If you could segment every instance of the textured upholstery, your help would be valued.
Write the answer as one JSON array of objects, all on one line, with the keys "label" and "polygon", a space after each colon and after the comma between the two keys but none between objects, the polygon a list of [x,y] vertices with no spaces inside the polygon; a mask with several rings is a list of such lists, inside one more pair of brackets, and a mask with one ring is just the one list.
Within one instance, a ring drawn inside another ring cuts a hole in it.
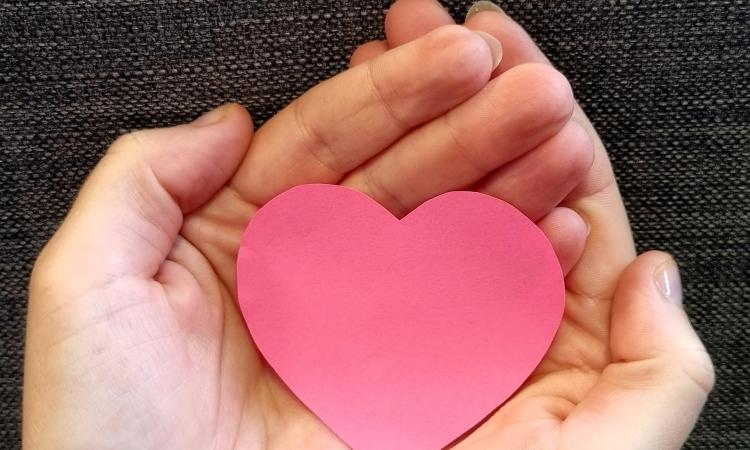
[{"label": "textured upholstery", "polygon": [[[315,83],[343,69],[355,44],[381,36],[387,1],[304,0],[260,1],[107,0],[62,1],[0,2],[0,322],[0,447],[15,448],[20,445],[20,414],[26,286],[34,258],[65,213],[84,177],[113,139],[126,130],[167,125],[191,119],[210,107],[232,100],[246,105],[260,123]],[[608,146],[628,208],[639,250],[658,248],[673,252],[683,269],[687,310],[714,359],[719,381],[687,448],[750,448],[749,337],[748,231],[750,220],[750,5],[744,0],[695,1],[577,1],[527,0],[502,3],[530,32],[572,82],[577,95]],[[445,3],[458,18],[469,5],[451,0]]]}]

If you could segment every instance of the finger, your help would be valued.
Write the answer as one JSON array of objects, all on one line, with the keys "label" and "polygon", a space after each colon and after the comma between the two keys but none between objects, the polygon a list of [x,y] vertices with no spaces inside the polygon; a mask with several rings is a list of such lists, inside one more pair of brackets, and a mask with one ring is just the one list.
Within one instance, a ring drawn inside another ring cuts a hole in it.
[{"label": "finger", "polygon": [[[169,252],[182,223],[183,214],[198,207],[212,196],[232,175],[249,145],[252,133],[251,117],[239,105],[228,105],[215,110],[192,123],[169,128],[138,131],[121,137],[114,143],[86,181],[69,214],[38,260],[37,269],[64,277],[58,285],[76,289],[84,289],[97,283],[107,282],[122,276],[153,277]],[[45,265],[55,265],[54,270],[46,270]]]},{"label": "finger", "polygon": [[[500,7],[489,1],[478,1],[467,10],[464,26],[473,30],[478,30],[486,32],[496,37],[502,43],[504,47],[508,46],[512,51],[504,57],[496,71],[496,75],[520,64],[532,62],[549,64],[549,60],[535,45],[531,48],[528,44],[529,37],[523,28],[509,17],[505,13]],[[399,0],[391,8],[386,17],[386,32],[388,47],[392,48],[405,44],[426,34],[437,28],[453,21],[445,10],[436,0]]]},{"label": "finger", "polygon": [[[591,169],[581,183],[575,189],[565,204],[578,212],[590,226],[591,231],[584,254],[575,271],[565,281],[570,290],[590,298],[610,299],[618,277],[635,256],[635,250],[626,213],[604,145],[583,111],[577,104],[572,118],[587,131],[594,148],[594,161]],[[468,16],[465,25],[470,28],[488,33],[503,42],[504,54],[497,72],[507,71],[518,65],[532,62],[550,64],[547,58],[521,26],[500,10],[485,6],[482,10]]]},{"label": "finger", "polygon": [[349,67],[354,67],[382,55],[389,49],[387,43],[384,41],[375,40],[366,43],[358,47],[353,53],[350,59]]},{"label": "finger", "polygon": [[587,225],[577,213],[569,208],[558,207],[553,209],[550,213],[541,219],[537,224],[547,237],[551,244],[557,256],[564,274],[567,275],[578,261],[583,251],[588,232]]},{"label": "finger", "polygon": [[476,190],[502,199],[512,204],[532,220],[537,220],[546,215],[566,197],[584,178],[593,161],[593,145],[585,129],[577,123],[570,121],[559,132],[528,153],[491,173],[475,186]]},{"label": "finger", "polygon": [[473,30],[479,30],[503,39],[501,42],[512,50],[504,59],[496,70],[496,75],[518,65],[532,62],[539,63],[551,64],[549,60],[533,42],[529,45],[530,38],[524,29],[507,15],[500,7],[489,1],[479,1],[469,8],[463,25]]},{"label": "finger", "polygon": [[583,442],[587,442],[586,448],[617,448],[618,443],[628,443],[628,448],[679,448],[690,432],[713,385],[714,375],[712,363],[682,307],[682,292],[677,266],[667,253],[649,251],[627,267],[620,280],[612,306],[611,351],[614,362],[605,369],[598,383],[568,417],[563,425],[561,447],[579,446]]},{"label": "finger", "polygon": [[543,65],[520,66],[488,84],[484,90],[451,111],[414,131],[364,166],[352,172],[342,183],[366,193],[397,215],[402,216],[424,201],[446,191],[473,185],[488,173],[535,147],[558,132],[569,119],[572,112],[573,100],[568,81],[555,70]]},{"label": "finger", "polygon": [[[606,151],[596,131],[580,107],[576,104],[573,119],[586,129],[594,146],[594,162],[591,169],[579,186],[575,188],[566,204],[577,211],[589,225],[591,230],[584,255],[574,271],[566,279],[567,286],[574,292],[594,299],[610,299],[619,276],[624,268],[635,258],[635,250],[627,217]],[[522,27],[491,2],[481,1],[469,9],[464,25],[472,30],[485,32],[497,38],[503,44],[503,58],[493,76],[522,64],[531,63],[551,64]],[[407,32],[399,29],[409,26],[407,21],[392,17],[393,33]],[[407,17],[410,12],[401,9],[393,12],[394,17],[398,13]]]},{"label": "finger", "polygon": [[416,39],[441,26],[455,24],[454,20],[437,0],[399,0],[392,5],[385,18],[385,30],[388,46],[394,48]]},{"label": "finger", "polygon": [[[592,142],[584,127],[569,122],[561,132],[526,155],[490,174],[477,188],[482,191],[508,201],[535,220],[546,215],[581,182],[586,170],[591,167],[593,155]],[[437,2],[400,0],[390,10],[386,20],[386,34],[390,46],[402,45],[443,24],[445,20],[445,11]],[[490,2],[481,1],[474,4],[468,11],[466,25],[470,28],[481,31],[491,31],[504,44],[506,39],[513,45],[514,51],[510,61],[505,61],[506,56],[503,48],[503,58],[494,75],[526,62],[550,63],[541,52],[531,51],[524,44],[529,40],[524,30],[512,21],[504,28],[493,15],[478,14],[485,11],[504,14],[500,8]],[[540,223],[546,229],[566,273],[576,264],[581,255],[588,227],[580,217],[565,208],[544,218]],[[411,27],[414,17],[422,18],[419,27]],[[568,232],[577,239],[565,239]]]},{"label": "finger", "polygon": [[291,104],[263,126],[258,132],[248,155],[231,183],[241,196],[251,203],[262,204],[292,186],[307,183],[336,183],[347,173],[372,157],[391,144],[412,128],[441,114],[467,99],[486,84],[493,67],[492,51],[484,38],[459,26],[440,28],[413,42],[388,52],[366,64],[355,67],[317,86]]}]

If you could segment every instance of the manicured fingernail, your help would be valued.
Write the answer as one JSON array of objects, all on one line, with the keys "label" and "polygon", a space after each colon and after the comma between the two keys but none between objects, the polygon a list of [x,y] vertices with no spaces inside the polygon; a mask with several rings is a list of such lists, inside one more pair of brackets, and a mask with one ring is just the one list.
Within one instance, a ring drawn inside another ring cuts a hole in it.
[{"label": "manicured fingernail", "polygon": [[676,262],[672,258],[659,265],[654,272],[654,280],[664,299],[671,303],[681,305],[683,300],[681,279]]},{"label": "manicured fingernail", "polygon": [[505,15],[505,12],[498,6],[492,2],[483,0],[476,2],[469,8],[465,17],[465,20],[467,20],[472,16],[480,12],[487,11],[491,11],[500,13]]},{"label": "manicured fingernail", "polygon": [[483,38],[489,47],[491,51],[493,64],[492,69],[493,71],[500,64],[502,57],[502,47],[500,43],[496,38],[489,34],[485,32],[479,31],[473,31],[478,35]]},{"label": "manicured fingernail", "polygon": [[192,122],[192,125],[201,127],[215,124],[221,121],[224,117],[226,112],[223,106],[221,106],[205,113],[198,118]]}]

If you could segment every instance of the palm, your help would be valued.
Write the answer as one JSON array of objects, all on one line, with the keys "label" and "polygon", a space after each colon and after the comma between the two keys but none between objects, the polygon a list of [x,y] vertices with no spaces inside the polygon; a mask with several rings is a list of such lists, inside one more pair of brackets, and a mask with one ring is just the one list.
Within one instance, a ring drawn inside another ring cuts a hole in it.
[{"label": "palm", "polygon": [[[240,224],[246,223],[257,206],[246,203],[226,187],[201,209],[186,217],[178,244],[185,246],[183,253],[195,253],[180,264],[185,268],[186,284],[192,279],[201,280],[201,288],[188,293],[180,293],[184,298],[171,301],[186,306],[173,312],[186,317],[167,318],[165,326],[173,322],[187,324],[176,338],[179,351],[174,353],[181,364],[168,365],[176,386],[184,386],[183,395],[173,397],[174,402],[166,413],[170,415],[183,415],[179,422],[191,425],[197,436],[185,436],[185,444],[206,443],[205,448],[215,445],[221,449],[233,443],[238,448],[289,448],[290,443],[306,442],[306,448],[336,448],[334,443],[344,446],[316,417],[300,404],[263,361],[250,339],[238,307],[235,291],[234,260],[243,228]],[[194,425],[207,423],[213,426],[195,429]],[[197,349],[194,355],[185,354],[184,349]],[[221,215],[234,211],[234,217]],[[164,352],[163,343],[156,343]],[[197,367],[190,362],[201,362]],[[196,397],[195,393],[205,393]]]},{"label": "palm", "polygon": [[[573,100],[565,79],[544,65],[526,65],[487,84],[491,70],[488,47],[479,37],[459,27],[446,27],[349,71],[313,89],[264,125],[250,143],[250,119],[233,108],[219,124],[141,132],[115,145],[79,198],[75,210],[45,251],[60,273],[76,264],[88,275],[84,298],[76,288],[55,294],[59,306],[32,302],[28,327],[46,317],[57,316],[61,335],[29,334],[31,353],[41,355],[70,328],[86,330],[65,341],[57,354],[74,356],[75,370],[63,369],[41,356],[26,360],[32,384],[43,385],[45,373],[54,373],[68,389],[51,398],[62,411],[86,411],[85,421],[94,430],[116,428],[114,433],[96,436],[124,447],[137,441],[139,447],[216,448],[333,448],[344,445],[286,389],[261,359],[247,333],[236,302],[234,264],[241,233],[258,206],[289,187],[303,182],[338,182],[366,193],[398,215],[442,192],[473,185],[487,193],[508,200],[535,219],[550,238],[566,269],[579,258],[586,226],[575,213],[555,206],[582,179],[590,159],[590,142],[569,123]],[[522,396],[541,385],[550,396],[562,396],[564,383],[553,375],[584,364],[575,353],[554,349],[540,371],[514,402],[537,405]],[[586,331],[578,326],[586,311],[567,316],[560,338],[586,344]],[[70,277],[38,276],[31,297],[43,297],[45,287],[69,286]],[[60,436],[50,433],[49,438],[76,440],[64,432],[77,417],[72,413],[57,416]],[[452,66],[451,76],[435,77],[434,66]],[[131,193],[125,199],[146,197],[147,202],[122,205],[122,191]],[[120,404],[125,397],[129,406],[94,414],[104,405]],[[96,186],[109,179],[123,184],[116,189]],[[83,428],[80,442],[90,441],[92,433]],[[512,401],[500,411],[519,411]],[[30,416],[44,421],[45,414],[30,412]],[[110,192],[97,203],[87,199]],[[98,259],[75,258],[87,254],[98,254]],[[102,254],[110,246],[119,252]],[[583,276],[577,284],[588,286]],[[517,189],[531,184],[535,189]]]},{"label": "palm", "polygon": [[[186,395],[190,401],[208,401],[215,406],[214,429],[206,429],[205,440],[217,439],[221,442],[245,442],[239,448],[285,448],[293,443],[306,442],[306,448],[345,448],[344,444],[315,416],[301,404],[264,362],[253,345],[240,314],[235,295],[234,261],[242,228],[226,225],[246,223],[251,217],[230,217],[212,216],[217,211],[253,212],[258,206],[245,203],[237,196],[223,191],[198,212],[186,217],[182,234],[209,263],[185,267],[194,277],[212,283],[212,288],[186,295],[209,305],[210,314],[194,314],[203,323],[196,323],[183,334],[186,348],[195,347],[205,350],[196,358],[214,369],[196,371],[194,367],[172,366],[176,375],[196,377],[185,382],[202,389],[186,389],[186,393],[199,392],[210,393],[211,399],[195,399],[192,394]],[[516,395],[492,416],[490,437],[494,442],[521,443],[532,437],[540,440],[547,433],[549,439],[555,439],[560,430],[560,420],[553,420],[572,407],[574,398],[581,396],[596,382],[601,371],[608,362],[608,311],[601,310],[607,302],[589,302],[590,308],[568,307],[555,340],[543,361]],[[465,441],[466,448],[483,448],[483,429]],[[190,415],[206,409],[198,404],[193,408],[176,405],[173,413]],[[567,305],[579,305],[585,302],[583,295],[568,291]],[[268,424],[295,423],[294,427],[284,426],[276,430]],[[200,300],[201,292],[214,292],[214,296]],[[185,417],[186,422],[196,421],[199,417]],[[198,236],[193,230],[202,230]],[[212,241],[204,236],[214,236]]]},{"label": "palm", "polygon": [[[268,198],[266,184],[235,181],[218,193],[211,201],[185,219],[181,234],[209,263],[186,266],[197,278],[209,280],[214,287],[206,291],[217,294],[208,302],[221,312],[222,322],[213,322],[213,349],[207,349],[205,359],[214,363],[219,369],[200,376],[215,376],[219,378],[201,381],[213,387],[221,411],[232,412],[217,417],[218,431],[226,433],[221,442],[245,442],[247,446],[293,448],[303,441],[305,448],[333,448],[346,446],[290,392],[260,357],[247,333],[236,302],[234,264],[241,231],[262,202],[248,200]],[[417,168],[417,173],[410,173],[411,167],[395,167],[391,156],[420,146],[422,132],[418,129],[403,137],[394,146],[378,149],[382,154],[365,165],[347,171],[350,175],[337,177],[342,183],[366,192],[397,214],[402,214],[423,200],[450,187],[438,187],[437,191],[425,192],[420,199],[408,199],[415,186],[427,185],[433,175]],[[460,174],[464,165],[474,170],[478,162],[454,159],[457,146],[477,146],[477,152],[491,159],[496,151],[497,137],[502,135],[509,147],[526,147],[543,141],[546,135],[540,134],[528,142],[528,127],[523,133],[510,124],[497,128],[484,140],[470,140],[487,128],[473,120],[476,112],[487,107],[487,99],[478,98],[475,105],[467,105],[466,120],[471,124],[454,136],[460,142],[451,144],[443,151],[451,157],[442,164],[450,164],[452,171]],[[582,170],[572,176],[553,167],[553,161],[547,161],[551,169],[542,176],[548,181],[544,189],[523,195],[513,192],[513,185],[482,185],[482,191],[505,198],[513,198],[515,205],[537,218],[551,211],[564,193],[584,175]],[[547,128],[546,137],[552,135],[565,124],[566,97],[553,92],[550,97],[563,101],[558,109],[548,100],[527,112],[528,116],[519,117],[519,122],[537,123],[540,128]],[[391,177],[412,179],[402,199],[392,187],[386,193],[372,185],[373,174],[381,171]],[[249,153],[273,140],[274,124],[289,123],[283,112],[257,135]],[[528,69],[530,78],[539,81],[538,91],[544,92],[551,85],[558,85],[556,75],[543,71],[541,78],[534,69]],[[520,168],[498,169],[497,175],[518,179],[539,176]],[[484,93],[491,99],[493,95],[506,101],[515,94],[504,91],[503,83],[497,83]],[[575,248],[581,229],[575,221],[564,240]],[[341,137],[314,135],[313,146],[339,141]],[[314,166],[332,166],[324,160],[330,149],[314,155]],[[586,150],[586,145],[570,150],[570,142],[566,142],[564,159]],[[540,224],[544,228],[565,223],[566,216]],[[345,109],[331,113],[335,121],[347,116]],[[321,127],[308,125],[305,138],[310,138],[309,129],[317,130],[314,134],[320,134]],[[428,137],[427,151],[434,153],[433,137]],[[453,188],[466,185],[466,181],[453,180]],[[526,88],[531,87],[523,75],[518,81]],[[309,141],[302,155],[310,159]],[[526,97],[517,96],[519,104],[528,102]],[[568,266],[578,255],[565,258]],[[306,115],[294,112],[295,120]],[[495,157],[497,164],[508,160]],[[524,144],[513,144],[514,137]],[[424,115],[418,111],[411,111],[412,115]],[[503,114],[493,107],[493,114]],[[550,121],[557,125],[549,130]],[[360,136],[344,137],[359,140]],[[262,164],[260,156],[254,162]],[[513,82],[509,76],[506,86]],[[549,83],[549,75],[556,81]],[[585,167],[585,158],[579,161]]]},{"label": "palm", "polygon": [[[602,371],[608,362],[609,344],[607,337],[607,322],[599,319],[601,312],[588,310],[574,311],[568,308],[552,345],[541,363],[515,395],[489,418],[486,423],[456,448],[488,448],[488,443],[504,448],[524,448],[532,443],[541,448],[553,448],[559,443],[563,420],[598,380]],[[567,304],[580,303],[580,296],[567,291]]]},{"label": "palm", "polygon": [[[172,365],[176,377],[185,376],[193,378],[182,382],[201,389],[185,389],[188,400],[206,402],[215,405],[214,429],[206,429],[205,440],[217,439],[221,442],[245,442],[239,448],[284,448],[293,443],[306,442],[306,448],[345,448],[344,444],[321,422],[298,401],[260,357],[248,334],[238,308],[235,294],[234,261],[242,228],[227,225],[247,222],[251,217],[207,217],[218,211],[253,212],[258,206],[245,204],[238,196],[222,192],[199,211],[185,218],[182,235],[209,264],[185,264],[192,277],[211,283],[212,287],[185,296],[210,306],[200,315],[187,308],[200,321],[187,328],[182,336],[185,348],[200,348],[204,352],[194,357],[208,366],[210,370],[197,370],[193,367]],[[528,433],[539,434],[539,423],[528,419],[537,418],[542,422],[570,404],[570,389],[585,390],[592,385],[606,360],[608,346],[600,314],[569,309],[566,313],[556,340],[544,360],[513,400],[494,414],[501,425],[494,433],[512,433],[506,438],[513,439],[526,438]],[[197,421],[198,417],[189,417],[197,411],[206,412],[200,404],[190,409],[176,403],[173,413],[186,414],[185,422]],[[194,398],[192,392],[206,392],[211,397],[206,399]],[[295,424],[274,429],[267,424]],[[576,297],[575,293],[568,292],[568,304]],[[209,298],[200,298],[207,292],[215,293]],[[551,426],[548,431],[555,432],[557,428]],[[198,236],[193,230],[202,230]],[[204,236],[214,236],[212,241]],[[260,441],[261,435],[268,441]],[[177,322],[187,321],[177,318]]]},{"label": "palm", "polygon": [[[566,311],[557,336],[541,364],[515,395],[477,428],[453,443],[461,449],[579,447],[586,442],[603,449],[619,438],[634,442],[630,429],[650,428],[641,447],[648,448],[662,424],[676,431],[669,442],[680,444],[711,387],[710,361],[693,333],[693,346],[677,349],[692,356],[674,365],[669,351],[650,347],[656,337],[639,344],[639,327],[645,318],[614,299],[617,280],[635,256],[627,219],[604,148],[580,108],[570,117],[574,102],[569,88],[520,27],[501,14],[478,15],[466,26],[500,36],[509,64],[495,71],[503,74],[491,81],[490,46],[462,27],[445,27],[420,35],[453,21],[437,3],[402,0],[393,5],[387,23],[388,45],[380,41],[354,54],[353,69],[314,88],[265,124],[253,139],[249,115],[237,107],[217,109],[201,123],[135,133],[113,145],[82,190],[70,214],[37,261],[30,285],[24,399],[24,438],[31,448],[347,448],[342,442],[284,386],[254,348],[238,308],[235,290],[235,258],[243,229],[259,206],[288,188],[301,183],[339,183],[364,192],[399,216],[439,193],[469,186],[510,202],[535,221],[548,236],[566,273]],[[675,379],[687,388],[672,392],[671,401],[690,413],[664,423],[677,406],[653,406],[668,384],[663,379]],[[669,332],[683,333],[689,325],[685,319],[671,321]],[[651,402],[651,415],[642,419],[636,412],[643,401]],[[659,369],[663,372],[654,389],[641,389]],[[597,436],[600,427],[611,434]]]}]

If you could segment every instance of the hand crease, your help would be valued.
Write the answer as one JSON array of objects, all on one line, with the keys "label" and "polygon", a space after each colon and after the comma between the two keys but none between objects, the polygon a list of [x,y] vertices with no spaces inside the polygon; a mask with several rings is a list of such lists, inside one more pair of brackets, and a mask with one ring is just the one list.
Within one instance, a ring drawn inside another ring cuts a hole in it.
[{"label": "hand crease", "polygon": [[[336,156],[335,152],[327,140],[317,131],[309,125],[304,115],[300,99],[293,101],[291,106],[293,113],[295,123],[302,137],[302,142],[305,149],[310,156],[323,168],[335,175],[338,180],[346,171],[341,168]],[[328,161],[322,156],[324,153],[328,155]]]}]

